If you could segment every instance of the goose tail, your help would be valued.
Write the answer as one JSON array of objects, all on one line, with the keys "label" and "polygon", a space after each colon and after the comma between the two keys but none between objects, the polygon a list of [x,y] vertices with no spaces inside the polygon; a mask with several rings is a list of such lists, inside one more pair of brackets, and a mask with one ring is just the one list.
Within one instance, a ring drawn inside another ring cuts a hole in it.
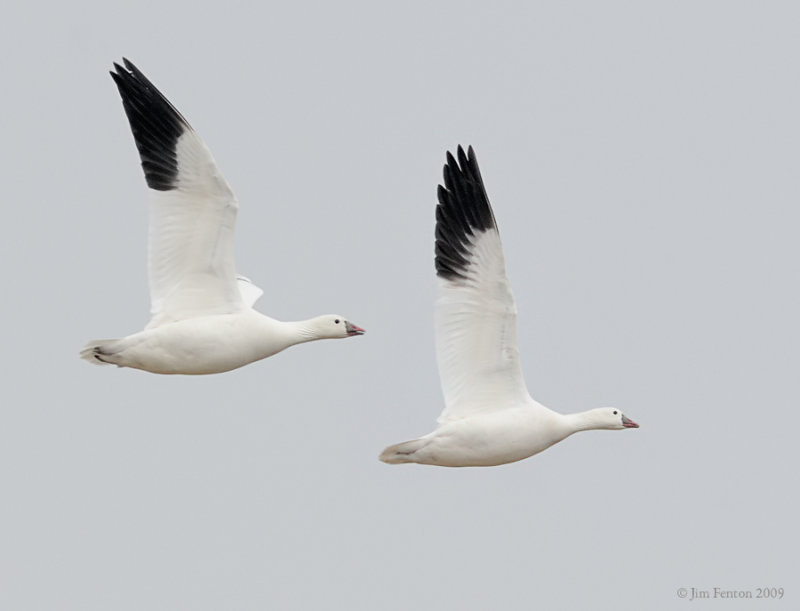
[{"label": "goose tail", "polygon": [[426,445],[427,439],[416,439],[389,446],[379,455],[379,460],[389,464],[401,464],[418,462],[414,457],[414,453]]},{"label": "goose tail", "polygon": [[104,365],[117,364],[115,360],[115,355],[118,351],[117,346],[119,339],[103,339],[101,340],[92,340],[87,343],[80,353],[81,358],[95,365]]}]

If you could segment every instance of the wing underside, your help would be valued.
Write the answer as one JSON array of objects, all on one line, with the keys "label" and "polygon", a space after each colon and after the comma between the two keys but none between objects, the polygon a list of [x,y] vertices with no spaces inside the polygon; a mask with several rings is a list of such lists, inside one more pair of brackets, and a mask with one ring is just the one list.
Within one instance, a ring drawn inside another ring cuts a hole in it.
[{"label": "wing underside", "polygon": [[151,297],[151,319],[149,328],[177,320],[199,316],[236,312],[244,307],[237,284],[233,249],[235,224],[238,204],[233,193],[218,168],[209,150],[189,124],[167,99],[131,62],[124,60],[124,67],[116,64],[112,76],[119,90],[137,147],[151,196],[148,245],[149,278]]},{"label": "wing underside", "polygon": [[516,306],[506,274],[501,241],[473,150],[466,154],[459,146],[458,161],[449,153],[444,171],[445,185],[439,187],[436,234],[436,266],[439,286],[435,307],[436,347],[445,407],[439,418],[439,423],[455,420],[483,412],[502,409],[525,401],[528,395],[519,365],[516,331]]}]

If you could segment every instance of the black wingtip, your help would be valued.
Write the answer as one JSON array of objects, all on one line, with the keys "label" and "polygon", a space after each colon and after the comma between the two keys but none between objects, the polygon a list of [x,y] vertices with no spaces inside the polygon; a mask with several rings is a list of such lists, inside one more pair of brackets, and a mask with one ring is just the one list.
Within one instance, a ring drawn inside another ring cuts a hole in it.
[{"label": "black wingtip", "polygon": [[439,185],[437,191],[438,204],[436,212],[435,264],[438,277],[453,280],[466,277],[469,260],[468,246],[471,237],[479,232],[497,228],[491,207],[486,192],[473,148],[469,146],[466,153],[460,144],[454,157],[450,151],[446,152],[446,163],[443,169],[444,185]]},{"label": "black wingtip", "polygon": [[152,189],[166,191],[176,188],[178,171],[176,149],[177,140],[187,130],[191,128],[186,120],[169,101],[144,75],[132,62],[123,57],[122,61],[124,67],[114,61],[115,72],[110,73],[119,91],[139,153],[147,184]]}]

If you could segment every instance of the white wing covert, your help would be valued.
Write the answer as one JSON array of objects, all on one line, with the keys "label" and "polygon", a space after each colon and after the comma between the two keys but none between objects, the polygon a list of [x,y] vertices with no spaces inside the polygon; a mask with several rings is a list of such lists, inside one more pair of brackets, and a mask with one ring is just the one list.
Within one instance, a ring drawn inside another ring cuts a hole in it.
[{"label": "white wing covert", "polygon": [[263,295],[264,291],[253,283],[249,278],[239,275],[237,278],[237,283],[243,303],[248,307],[252,307],[259,298]]},{"label": "white wing covert", "polygon": [[145,178],[151,193],[148,245],[149,280],[151,297],[151,318],[148,328],[191,317],[237,312],[244,308],[236,277],[234,257],[234,233],[238,203],[207,147],[185,119],[156,87],[128,60],[124,59],[124,68],[116,64],[112,76],[119,90],[140,156]]},{"label": "white wing covert", "polygon": [[435,308],[436,348],[445,407],[437,421],[441,423],[468,417],[477,413],[502,409],[530,400],[520,369],[516,329],[516,306],[506,274],[503,252],[497,227],[486,193],[473,149],[469,147],[467,156],[459,145],[457,153],[458,163],[449,152],[444,171],[444,187],[440,185],[438,191],[439,205],[436,211],[436,267],[439,287]]}]

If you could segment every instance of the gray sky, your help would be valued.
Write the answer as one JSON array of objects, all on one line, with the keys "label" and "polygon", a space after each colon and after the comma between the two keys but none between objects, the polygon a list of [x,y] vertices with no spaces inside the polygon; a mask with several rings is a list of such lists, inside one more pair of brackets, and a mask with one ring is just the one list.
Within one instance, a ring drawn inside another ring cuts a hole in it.
[{"label": "gray sky", "polygon": [[[367,3],[113,3],[84,1],[36,6],[13,1],[2,22],[3,87],[0,158],[3,171],[4,375],[0,444],[0,608],[14,611],[403,609],[455,610],[796,608],[798,419],[800,125],[799,10],[795,3],[671,2]],[[210,147],[241,203],[237,233],[237,267],[267,291],[258,308],[282,320],[338,312],[369,331],[362,338],[305,345],[237,371],[209,377],[171,377],[89,366],[76,356],[85,340],[137,332],[147,320],[145,184],[117,91],[106,71],[124,55],[135,62],[183,113]],[[635,431],[582,433],[527,461],[497,468],[460,470],[384,465],[375,458],[384,446],[428,433],[442,406],[432,338],[434,197],[446,151],[460,143],[474,145],[500,228],[519,313],[519,343],[528,386],[537,400],[563,413],[614,404],[643,426]],[[783,601],[680,601],[677,588],[753,590],[761,585],[786,588]]]}]

